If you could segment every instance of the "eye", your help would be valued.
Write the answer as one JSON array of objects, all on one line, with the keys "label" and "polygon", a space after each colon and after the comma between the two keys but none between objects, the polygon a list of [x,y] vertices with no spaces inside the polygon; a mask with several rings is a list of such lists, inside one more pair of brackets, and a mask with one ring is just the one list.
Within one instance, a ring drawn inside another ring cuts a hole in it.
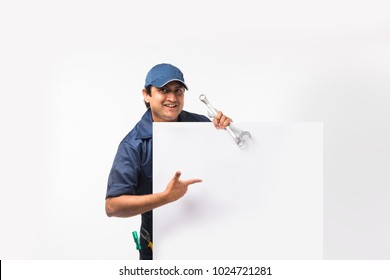
[{"label": "eye", "polygon": [[161,88],[159,88],[159,92],[164,93],[165,94],[169,92],[169,90],[167,88],[163,87]]},{"label": "eye", "polygon": [[175,93],[179,95],[183,94],[183,92],[184,92],[182,88],[179,88],[175,90]]}]

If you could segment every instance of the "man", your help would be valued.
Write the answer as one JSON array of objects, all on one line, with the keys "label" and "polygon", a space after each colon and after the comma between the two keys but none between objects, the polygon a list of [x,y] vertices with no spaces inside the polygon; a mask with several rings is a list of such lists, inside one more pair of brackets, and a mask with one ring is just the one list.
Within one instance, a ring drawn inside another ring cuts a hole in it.
[{"label": "man", "polygon": [[[142,218],[141,227],[141,242],[140,259],[153,259],[152,248],[152,210],[163,205],[173,202],[184,196],[187,191],[189,185],[201,182],[201,179],[180,180],[181,172],[177,171],[163,192],[153,194],[152,185],[152,122],[209,122],[208,117],[184,111],[184,94],[187,89],[182,72],[176,67],[170,64],[157,64],[147,74],[144,88],[142,92],[147,110],[141,119],[120,144],[109,176],[106,198],[106,212],[108,216],[125,217],[130,217],[141,214]],[[225,129],[232,120],[219,112],[212,122],[217,129]]]}]

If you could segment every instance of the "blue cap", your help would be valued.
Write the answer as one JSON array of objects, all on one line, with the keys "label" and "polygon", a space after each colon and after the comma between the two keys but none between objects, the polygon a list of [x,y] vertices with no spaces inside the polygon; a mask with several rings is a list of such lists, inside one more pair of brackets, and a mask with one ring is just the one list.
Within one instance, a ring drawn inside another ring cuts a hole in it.
[{"label": "blue cap", "polygon": [[187,90],[187,86],[184,81],[184,77],[182,71],[181,73],[180,69],[170,64],[163,63],[155,66],[149,71],[146,77],[145,84],[145,88],[151,85],[158,88],[162,87],[168,83],[173,81],[177,81],[182,83]]}]

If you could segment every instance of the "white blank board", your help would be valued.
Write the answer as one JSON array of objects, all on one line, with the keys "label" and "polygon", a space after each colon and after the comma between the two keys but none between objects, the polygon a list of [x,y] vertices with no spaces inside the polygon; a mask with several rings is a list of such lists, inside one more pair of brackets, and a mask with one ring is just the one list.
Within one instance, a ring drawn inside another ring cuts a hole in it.
[{"label": "white blank board", "polygon": [[177,169],[182,171],[181,179],[199,178],[204,179],[202,183],[191,185],[186,195],[177,201],[154,210],[154,259],[323,259],[323,140],[322,123],[299,123],[240,123],[235,126],[251,133],[252,139],[248,140],[245,149],[240,149],[227,131],[215,129],[212,123],[153,123],[153,178],[154,194],[163,191]]}]

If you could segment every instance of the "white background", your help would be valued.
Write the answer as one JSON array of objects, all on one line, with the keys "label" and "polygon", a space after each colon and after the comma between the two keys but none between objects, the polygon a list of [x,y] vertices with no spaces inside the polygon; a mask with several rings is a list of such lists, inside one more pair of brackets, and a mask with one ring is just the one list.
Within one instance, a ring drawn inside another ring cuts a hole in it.
[{"label": "white background", "polygon": [[324,121],[324,243],[325,258],[352,259],[390,259],[390,178],[388,172],[390,165],[390,25],[388,1],[360,1],[344,0],[320,2],[306,1],[192,1],[185,4],[181,1],[8,1],[0,3],[0,125],[1,129],[0,162],[1,178],[0,201],[0,258],[137,258],[130,232],[138,228],[138,219],[110,219],[105,217],[104,204],[107,177],[118,143],[139,119],[144,111],[141,91],[146,73],[156,63],[169,62],[179,66],[185,74],[190,90],[187,94],[185,109],[201,113],[205,112],[204,105],[197,100],[202,92],[220,109],[237,121]]}]

